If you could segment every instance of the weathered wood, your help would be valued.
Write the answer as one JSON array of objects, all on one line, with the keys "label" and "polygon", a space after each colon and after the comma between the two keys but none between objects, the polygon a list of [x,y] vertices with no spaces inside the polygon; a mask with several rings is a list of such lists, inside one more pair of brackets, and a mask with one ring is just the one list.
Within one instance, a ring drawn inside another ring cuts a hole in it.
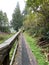
[{"label": "weathered wood", "polygon": [[5,58],[3,62],[3,65],[9,65],[10,62],[9,53],[8,54]]},{"label": "weathered wood", "polygon": [[9,60],[9,55],[10,49],[11,49],[13,45],[17,38],[17,41],[20,34],[21,31],[20,31],[18,32],[13,36],[4,42],[5,43],[0,44],[0,65],[3,65],[1,64],[6,65],[10,65],[9,62],[10,58]]},{"label": "weathered wood", "polygon": [[18,44],[17,44],[14,50],[14,52],[11,60],[10,65],[12,65],[14,60],[15,54],[17,50],[18,46]]}]

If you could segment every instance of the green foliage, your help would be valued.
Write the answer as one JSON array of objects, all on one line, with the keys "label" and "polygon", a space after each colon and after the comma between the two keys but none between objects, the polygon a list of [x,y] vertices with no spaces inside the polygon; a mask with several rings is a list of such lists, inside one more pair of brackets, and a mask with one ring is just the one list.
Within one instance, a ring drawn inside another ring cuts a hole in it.
[{"label": "green foliage", "polygon": [[7,26],[8,25],[8,21],[7,14],[2,12],[1,10],[0,12],[0,26]]},{"label": "green foliage", "polygon": [[40,7],[38,6],[43,6],[41,5],[48,3],[49,5],[49,0],[27,0],[26,3],[28,7],[31,7],[34,11],[38,11],[36,10]]},{"label": "green foliage", "polygon": [[[49,42],[49,0],[28,0],[26,2],[28,8],[29,14],[27,14],[25,15],[25,20],[23,24],[26,31],[30,34],[30,35],[35,37],[36,36],[37,37],[37,36],[43,38],[45,42]],[[40,49],[35,44],[36,41],[34,42],[34,40],[33,39],[31,40],[31,38],[29,36],[26,35],[27,39],[28,40],[29,44],[34,54],[34,53],[37,59],[38,59],[39,65],[48,65],[48,63],[44,61],[44,60],[41,55]],[[36,53],[35,51],[39,51]],[[38,58],[38,56],[40,57]],[[44,43],[47,44],[47,43]],[[35,46],[34,45],[35,45]],[[47,45],[48,46],[48,45]],[[47,47],[48,48],[48,47]],[[42,59],[42,60],[41,60]]]},{"label": "green foliage", "polygon": [[48,33],[48,37],[49,35],[48,31],[49,33],[49,13],[48,15],[49,11],[49,0],[27,0],[26,3],[28,5],[26,5],[28,8],[29,13],[25,15],[25,20],[23,24],[26,31],[27,30],[31,36],[32,35],[34,34],[34,36],[43,36],[41,35],[46,36]]},{"label": "green foliage", "polygon": [[4,12],[0,11],[0,27],[3,23],[2,24],[3,19],[3,13]]},{"label": "green foliage", "polygon": [[23,17],[20,11],[19,3],[17,3],[17,5],[14,11],[12,18],[11,25],[13,26],[14,30],[18,31],[19,28],[21,28],[23,19]]},{"label": "green foliage", "polygon": [[30,37],[30,36],[25,33],[25,37],[31,49],[37,60],[38,64],[39,65],[46,65],[47,64],[48,65],[48,63],[46,63],[45,57],[41,52],[41,48],[39,48],[39,46],[37,44],[37,39],[35,38]]},{"label": "green foliage", "polygon": [[9,25],[8,21],[7,14],[2,12],[1,10],[0,13],[0,31],[5,32],[9,32],[10,30],[9,29]]},{"label": "green foliage", "polygon": [[16,46],[17,41],[15,41],[15,43],[13,45],[11,50],[9,54],[10,56],[10,61],[12,57]]},{"label": "green foliage", "polygon": [[3,16],[4,26],[9,26],[8,17],[7,19],[7,14],[5,12]]},{"label": "green foliage", "polygon": [[3,32],[9,32],[10,33],[9,27],[7,26],[0,26],[0,31]]},{"label": "green foliage", "polygon": [[36,13],[32,13],[34,14],[30,13],[26,18],[26,19],[23,24],[26,31],[27,31],[31,34],[30,35],[36,34],[35,35],[41,36],[45,31],[45,24],[44,26],[45,20],[44,22],[45,18],[42,14],[38,13],[40,14]]},{"label": "green foliage", "polygon": [[13,34],[4,33],[0,33],[0,45],[2,43],[13,35]]},{"label": "green foliage", "polygon": [[3,35],[0,35],[0,40],[4,40],[4,39]]}]

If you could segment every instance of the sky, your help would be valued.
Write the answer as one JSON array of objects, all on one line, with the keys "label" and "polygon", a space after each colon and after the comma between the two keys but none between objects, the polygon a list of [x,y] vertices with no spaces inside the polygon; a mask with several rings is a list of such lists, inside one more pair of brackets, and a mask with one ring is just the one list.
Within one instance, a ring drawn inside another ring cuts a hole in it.
[{"label": "sky", "polygon": [[17,4],[18,1],[19,3],[21,12],[24,10],[25,4],[24,0],[0,0],[0,10],[3,10],[1,11],[6,12],[9,20],[9,22],[12,18],[12,13],[13,13],[15,8]]}]

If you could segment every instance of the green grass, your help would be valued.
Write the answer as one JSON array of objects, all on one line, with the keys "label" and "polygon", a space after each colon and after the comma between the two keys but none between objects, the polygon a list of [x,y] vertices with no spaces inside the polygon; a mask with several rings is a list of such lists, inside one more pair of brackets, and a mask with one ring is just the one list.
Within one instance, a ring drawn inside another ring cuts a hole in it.
[{"label": "green grass", "polygon": [[0,45],[2,43],[13,35],[14,34],[0,34]]},{"label": "green grass", "polygon": [[25,37],[32,51],[32,52],[35,56],[37,60],[38,64],[39,65],[49,65],[45,62],[45,60],[46,62],[45,57],[41,52],[41,48],[37,45],[37,41],[36,38],[32,38],[32,37],[25,33],[24,32],[25,36]]}]

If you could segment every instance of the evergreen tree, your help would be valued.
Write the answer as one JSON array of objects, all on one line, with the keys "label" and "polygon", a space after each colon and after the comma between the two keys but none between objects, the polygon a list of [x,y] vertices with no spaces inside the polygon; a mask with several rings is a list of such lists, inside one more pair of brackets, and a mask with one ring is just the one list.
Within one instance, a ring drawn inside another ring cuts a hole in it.
[{"label": "evergreen tree", "polygon": [[23,19],[20,9],[19,4],[18,2],[17,5],[12,16],[12,22],[11,23],[14,29],[14,30],[18,31],[19,28],[21,28]]}]

